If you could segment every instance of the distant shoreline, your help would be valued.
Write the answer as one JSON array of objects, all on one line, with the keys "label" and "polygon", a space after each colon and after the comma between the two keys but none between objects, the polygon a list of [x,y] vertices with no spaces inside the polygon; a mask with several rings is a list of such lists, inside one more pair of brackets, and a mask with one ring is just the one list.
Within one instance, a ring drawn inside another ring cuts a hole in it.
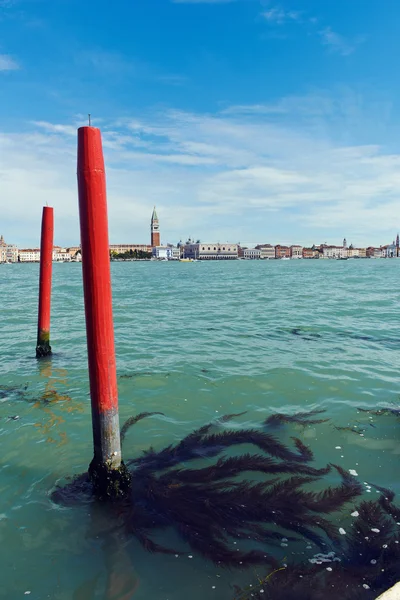
[{"label": "distant shoreline", "polygon": [[[339,258],[326,257],[326,258],[264,258],[250,259],[245,258],[215,259],[204,259],[200,258],[195,261],[182,261],[179,259],[160,259],[148,258],[140,259],[136,258],[118,259],[111,259],[110,262],[154,262],[158,263],[167,262],[173,263],[186,262],[219,263],[227,263],[241,261],[254,263],[255,262],[285,262],[289,260],[292,262],[319,262],[348,261],[360,261],[371,260],[375,261],[400,259],[400,255],[399,257],[361,257]],[[16,261],[14,262],[0,262],[0,265],[13,264],[17,264],[21,265],[28,264],[40,264],[40,261]],[[53,264],[82,264],[82,261],[53,261]]]}]

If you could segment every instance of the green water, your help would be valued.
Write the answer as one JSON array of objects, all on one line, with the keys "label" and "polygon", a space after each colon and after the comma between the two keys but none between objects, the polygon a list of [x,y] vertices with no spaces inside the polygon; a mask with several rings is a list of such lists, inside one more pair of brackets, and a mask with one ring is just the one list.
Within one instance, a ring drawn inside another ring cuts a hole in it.
[{"label": "green water", "polygon": [[[156,449],[177,441],[194,428],[226,413],[249,411],[234,422],[236,427],[257,425],[272,412],[324,408],[331,422],[305,428],[291,426],[282,433],[284,441],[296,434],[314,449],[318,466],[334,461],[348,469],[355,469],[361,480],[392,487],[398,493],[399,423],[394,417],[373,417],[357,411],[357,407],[399,406],[400,327],[398,296],[400,260],[351,260],[347,261],[284,261],[208,263],[112,263],[112,271],[121,421],[141,411],[162,411],[165,415],[141,421],[128,434],[124,453],[133,458],[151,445]],[[250,582],[262,567],[241,574],[218,569],[189,550],[182,557],[146,554],[136,540],[128,539],[91,505],[63,508],[55,506],[48,497],[55,484],[87,469],[92,454],[81,274],[80,264],[55,264],[54,269],[52,320],[52,360],[35,361],[38,265],[0,266],[1,327],[0,402],[0,552],[2,597],[11,599],[23,597],[84,600],[130,598],[137,600],[233,599],[232,582]],[[336,430],[333,425],[363,427],[365,434]],[[350,508],[338,517],[338,526],[349,521]],[[128,595],[118,594],[122,584],[132,591]],[[283,550],[282,560],[290,559],[291,548]],[[169,541],[179,543],[171,532]],[[43,393],[49,402],[39,401]]]}]

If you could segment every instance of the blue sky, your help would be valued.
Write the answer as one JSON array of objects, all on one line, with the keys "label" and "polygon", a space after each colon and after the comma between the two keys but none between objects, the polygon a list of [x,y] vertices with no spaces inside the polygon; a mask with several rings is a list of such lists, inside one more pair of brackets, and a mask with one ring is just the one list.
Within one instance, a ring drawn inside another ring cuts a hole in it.
[{"label": "blue sky", "polygon": [[391,243],[400,226],[399,212],[400,184],[400,76],[398,72],[400,8],[399,0],[134,0],[0,0],[0,170],[1,208],[0,233],[20,246],[38,245],[41,208],[46,201],[55,207],[57,244],[78,244],[79,234],[76,183],[76,128],[87,123],[87,112],[102,130],[107,170],[110,234],[111,243],[148,242],[151,207],[157,206],[163,242],[175,242],[188,236],[209,240],[249,243],[340,243],[343,238],[358,245]]}]

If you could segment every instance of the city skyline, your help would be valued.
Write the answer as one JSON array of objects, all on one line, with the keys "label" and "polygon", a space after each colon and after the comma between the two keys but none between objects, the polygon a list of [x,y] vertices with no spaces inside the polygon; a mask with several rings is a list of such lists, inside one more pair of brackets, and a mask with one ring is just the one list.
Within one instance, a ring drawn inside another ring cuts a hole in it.
[{"label": "city skyline", "polygon": [[[400,5],[392,1],[384,12],[376,0],[335,1],[299,0],[218,0],[156,0],[140,3],[124,2],[111,11],[105,2],[77,2],[10,0],[0,3],[0,86],[0,140],[2,196],[2,231],[6,238],[28,246],[37,244],[41,207],[47,202],[55,208],[55,235],[62,246],[80,238],[76,184],[76,127],[88,124],[87,113],[92,113],[92,124],[102,128],[107,173],[110,240],[146,243],[148,207],[156,204],[169,241],[193,234],[202,239],[270,241],[303,244],[347,238],[357,245],[390,243],[395,228],[400,194],[400,137],[399,84],[392,72],[393,57],[400,46],[396,25],[400,16]],[[91,21],[90,31],[81,24]]]},{"label": "city skyline", "polygon": [[[313,244],[309,247],[296,244],[277,244],[265,243],[253,244],[221,242],[209,239],[207,241],[189,237],[185,241],[181,239],[176,245],[166,242],[162,242],[160,222],[155,205],[151,213],[149,234],[150,244],[143,245],[135,244],[113,244],[109,242],[110,257],[114,259],[138,258],[145,259],[172,260],[228,260],[241,258],[248,259],[308,259],[323,258],[327,259],[370,258],[396,258],[400,256],[400,233],[391,244],[382,245],[377,248],[371,246],[361,247],[355,246],[344,237],[341,245]],[[1,233],[0,238],[0,263],[7,262],[39,262],[41,253],[40,248],[19,248],[15,245],[8,243]],[[61,247],[53,244],[53,261],[67,262],[71,260],[77,261],[82,259],[81,247]]]}]

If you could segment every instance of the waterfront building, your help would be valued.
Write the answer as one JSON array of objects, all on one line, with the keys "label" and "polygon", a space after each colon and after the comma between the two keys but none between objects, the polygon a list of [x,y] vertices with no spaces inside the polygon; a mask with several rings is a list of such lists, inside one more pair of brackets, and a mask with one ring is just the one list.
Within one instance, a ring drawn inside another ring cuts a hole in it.
[{"label": "waterfront building", "polygon": [[109,248],[110,252],[113,252],[117,254],[123,254],[132,251],[132,252],[137,251],[148,252],[148,253],[152,252],[152,246],[144,244],[116,244],[114,245],[110,245]]},{"label": "waterfront building", "polygon": [[18,249],[16,245],[6,243],[2,234],[0,240],[0,263],[11,262],[18,262]]},{"label": "waterfront building", "polygon": [[72,257],[71,256],[71,255],[66,248],[64,248],[57,246],[53,246],[52,260],[56,262],[70,262]]},{"label": "waterfront building", "polygon": [[385,248],[379,247],[381,248],[369,247],[368,246],[366,253],[368,258],[382,258],[386,257],[386,252]]},{"label": "waterfront building", "polygon": [[256,248],[247,248],[243,250],[243,258],[253,260],[262,258],[261,257],[261,250]]},{"label": "waterfront building", "polygon": [[323,245],[322,248],[322,258],[327,259],[331,259],[348,258],[348,248],[346,247],[334,246]]},{"label": "waterfront building", "polygon": [[366,258],[367,256],[367,249],[365,248],[358,248],[359,256],[359,258]]},{"label": "waterfront building", "polygon": [[275,248],[271,245],[266,245],[260,248],[261,254],[260,258],[263,259],[275,259]]},{"label": "waterfront building", "polygon": [[9,262],[13,263],[18,262],[18,249],[16,245],[11,244],[7,244],[5,247],[5,261],[3,262]]},{"label": "waterfront building", "polygon": [[[27,248],[25,249],[20,249],[18,252],[18,262],[40,262],[40,248]],[[75,254],[71,253],[70,249],[63,248],[58,246],[53,246],[52,259],[55,262],[70,262],[74,258]]]},{"label": "waterfront building", "polygon": [[400,257],[400,238],[399,233],[397,233],[396,240],[396,247],[397,251],[396,253],[397,257]]},{"label": "waterfront building", "polygon": [[180,248],[169,244],[165,246],[157,246],[152,249],[152,254],[154,258],[162,260],[178,260],[180,257]]},{"label": "waterfront building", "polygon": [[270,244],[262,244],[256,246],[256,249],[259,249],[261,252],[260,258],[263,259],[275,259],[275,247]]},{"label": "waterfront building", "polygon": [[66,249],[67,251],[71,256],[71,258],[74,258],[77,253],[80,253],[81,255],[81,247],[79,246],[77,247],[69,247]]},{"label": "waterfront building", "polygon": [[302,253],[303,247],[299,245],[292,245],[290,248],[290,257],[294,259],[298,259],[302,258]]},{"label": "waterfront building", "polygon": [[320,252],[314,247],[310,247],[312,248],[303,248],[302,251],[302,255],[303,259],[318,259],[320,255]]},{"label": "waterfront building", "polygon": [[185,258],[190,258],[202,260],[229,260],[238,258],[238,244],[224,243],[203,243],[199,241],[195,242],[194,243],[190,238],[182,248],[182,256]]},{"label": "waterfront building", "polygon": [[20,249],[19,252],[18,258],[19,262],[40,262],[40,248],[27,248],[25,249]]},{"label": "waterfront building", "polygon": [[360,249],[350,246],[348,249],[348,258],[359,258],[360,256]]},{"label": "waterfront building", "polygon": [[275,248],[275,258],[278,259],[286,258],[290,258],[290,247],[286,246],[276,245]]},{"label": "waterfront building", "polygon": [[159,222],[155,207],[154,207],[151,219],[151,248],[160,246],[160,237]]},{"label": "waterfront building", "polygon": [[396,244],[393,240],[393,243],[385,246],[381,249],[384,250],[385,256],[385,258],[393,258],[397,257],[397,249]]}]

